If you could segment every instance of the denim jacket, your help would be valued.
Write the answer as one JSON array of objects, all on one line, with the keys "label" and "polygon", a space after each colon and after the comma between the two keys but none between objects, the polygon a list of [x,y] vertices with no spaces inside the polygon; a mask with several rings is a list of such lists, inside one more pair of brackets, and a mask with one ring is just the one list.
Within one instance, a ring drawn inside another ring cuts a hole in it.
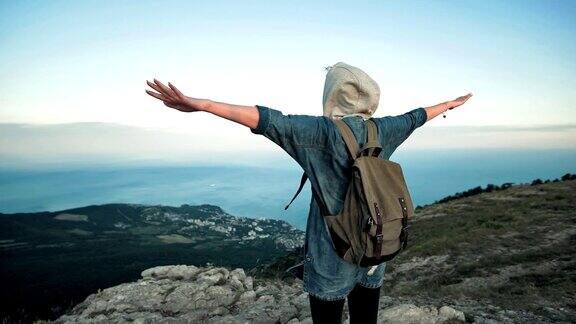
[{"label": "denim jacket", "polygon": [[[302,168],[307,174],[311,184],[313,193],[322,208],[323,214],[334,215],[341,211],[348,186],[349,172],[352,162],[349,156],[343,139],[335,125],[328,117],[318,116],[283,114],[279,110],[257,105],[260,115],[257,127],[250,131],[255,134],[261,134],[278,145],[292,157]],[[378,126],[379,138],[383,148],[379,158],[388,159],[400,144],[404,142],[415,129],[424,124],[427,118],[425,109],[421,107],[400,115],[372,118]],[[367,133],[363,118],[355,115],[341,119],[350,126],[360,146],[365,143]]]},{"label": "denim jacket", "polygon": [[[305,251],[307,264],[305,264],[305,288],[311,293],[326,299],[340,298],[350,291],[355,275],[366,268],[360,269],[355,265],[342,260],[332,250],[333,244],[323,219],[320,215],[336,215],[342,210],[349,181],[349,173],[352,162],[343,139],[334,123],[329,117],[304,115],[284,114],[277,110],[256,104],[259,114],[258,126],[250,131],[255,134],[261,134],[278,145],[294,159],[308,176],[311,186],[313,196],[311,202],[306,231]],[[379,157],[387,160],[401,143],[406,140],[414,130],[426,122],[427,114],[423,106],[400,115],[371,118],[376,122],[382,150]],[[367,134],[364,118],[357,116],[347,116],[342,119],[352,130],[360,146],[365,143]],[[368,281],[367,277],[359,275],[358,280],[364,280],[363,284],[368,287],[375,287],[382,283],[385,268],[381,266],[379,272]],[[339,286],[338,282],[345,283]]]}]

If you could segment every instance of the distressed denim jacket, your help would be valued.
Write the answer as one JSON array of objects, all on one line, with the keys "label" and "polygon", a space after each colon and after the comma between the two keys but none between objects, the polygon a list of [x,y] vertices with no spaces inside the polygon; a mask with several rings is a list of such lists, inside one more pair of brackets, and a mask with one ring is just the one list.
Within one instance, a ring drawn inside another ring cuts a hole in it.
[{"label": "distressed denim jacket", "polygon": [[[294,159],[308,176],[312,190],[312,195],[306,230],[304,277],[304,287],[309,293],[327,300],[342,298],[352,289],[354,283],[359,282],[367,287],[376,287],[382,284],[384,272],[384,264],[368,278],[366,274],[366,269],[342,260],[332,249],[333,245],[322,215],[334,215],[341,212],[349,182],[349,174],[352,163],[343,140],[336,126],[330,118],[322,116],[284,114],[277,110],[256,104],[259,114],[258,126],[250,131],[255,134],[261,134],[278,145]],[[382,150],[379,157],[387,160],[400,144],[404,142],[414,130],[426,122],[427,114],[423,106],[400,115],[371,118],[376,122]],[[349,116],[342,119],[351,129],[360,145],[365,144],[367,132],[364,120],[359,116]]]}]

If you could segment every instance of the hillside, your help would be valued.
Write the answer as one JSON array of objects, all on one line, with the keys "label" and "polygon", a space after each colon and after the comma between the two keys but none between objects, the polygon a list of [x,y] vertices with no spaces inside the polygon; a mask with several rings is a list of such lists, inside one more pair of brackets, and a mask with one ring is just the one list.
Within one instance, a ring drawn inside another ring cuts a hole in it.
[{"label": "hillside", "polygon": [[[468,321],[527,322],[576,322],[576,186],[575,175],[565,175],[562,180],[548,181],[535,180],[530,184],[505,186],[505,190],[482,192],[476,189],[473,194],[428,205],[417,209],[411,225],[409,248],[388,264],[382,295],[393,300],[392,304],[411,303],[438,307],[447,305],[464,312]],[[292,253],[256,270],[263,278],[285,278],[284,267],[297,260],[299,253]]]},{"label": "hillside", "polygon": [[[411,240],[408,249],[396,259],[388,263],[388,272],[382,291],[379,319],[380,323],[528,323],[539,322],[570,323],[576,321],[576,259],[576,181],[569,178],[564,181],[515,185],[499,191],[483,192],[418,208],[412,225]],[[141,323],[154,322],[162,319],[169,323],[183,321],[214,323],[311,323],[306,293],[302,289],[300,280],[285,276],[283,270],[302,255],[297,250],[268,265],[259,267],[247,284],[239,284],[231,273],[244,274],[241,269],[229,270],[221,268],[209,269],[156,268],[145,271],[141,280],[105,290],[91,296],[67,315],[61,318],[58,323],[75,322],[136,320]],[[153,294],[152,304],[135,297],[146,293]],[[206,274],[213,279],[206,283]]]},{"label": "hillside", "polygon": [[518,185],[502,191],[488,192],[425,207],[417,214],[410,248],[390,265],[384,288],[385,294],[426,303],[447,303],[471,316],[492,317],[501,321],[512,320],[523,322],[539,319],[554,322],[567,322],[576,321],[576,180],[567,180],[558,182],[541,183],[536,181],[531,185]]},{"label": "hillside", "polygon": [[104,204],[64,210],[55,212],[0,214],[0,276],[4,283],[0,293],[0,312],[4,319],[15,319],[30,321],[36,318],[57,318],[66,308],[78,303],[97,290],[139,278],[141,271],[154,266],[184,263],[200,266],[214,264],[229,267],[242,267],[248,269],[282,255],[302,244],[304,233],[281,220],[236,217],[225,212],[217,206],[207,205],[174,207],[130,204]]},{"label": "hillside", "polygon": [[[535,181],[530,184],[510,185],[501,190],[478,190],[418,208],[412,224],[408,249],[389,264],[381,299],[380,322],[385,323],[512,323],[539,322],[570,323],[576,321],[576,260],[576,180],[571,176],[558,181]],[[197,321],[209,323],[311,323],[306,293],[302,291],[301,281],[287,275],[284,270],[301,259],[301,249],[297,248],[250,269],[239,266],[193,266],[188,262],[173,262],[174,266],[154,267],[139,273],[136,278],[92,294],[56,322],[112,322],[135,321],[139,323]]]}]

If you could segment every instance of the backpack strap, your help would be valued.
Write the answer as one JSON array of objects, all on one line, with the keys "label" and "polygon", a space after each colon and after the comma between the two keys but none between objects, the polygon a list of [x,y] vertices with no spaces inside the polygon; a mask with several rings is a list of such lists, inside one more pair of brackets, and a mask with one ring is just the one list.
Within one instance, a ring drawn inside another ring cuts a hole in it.
[{"label": "backpack strap", "polygon": [[307,176],[305,172],[302,174],[301,181],[299,187],[297,191],[290,202],[286,205],[284,209],[288,209],[290,205],[295,199],[299,194],[303,188],[304,185],[308,177]]},{"label": "backpack strap", "polygon": [[360,155],[365,155],[378,156],[382,150],[382,147],[380,143],[378,133],[378,129],[376,124],[373,119],[369,119],[366,121],[367,131],[367,140],[360,150]]},{"label": "backpack strap", "polygon": [[[339,119],[333,119],[333,120],[339,129],[349,152],[353,159],[357,157],[359,152],[369,151],[369,149],[372,149],[371,153],[376,157],[382,149],[378,139],[378,132],[376,124],[374,123],[372,119],[367,119],[368,140],[363,146],[361,151],[355,137],[349,126],[343,121]],[[299,187],[290,202],[286,205],[284,209],[287,210],[291,204],[299,194],[308,178],[305,172],[302,175]]]},{"label": "backpack strap", "polygon": [[340,131],[348,150],[353,160],[358,156],[359,150],[359,146],[353,133],[348,125],[343,121],[339,119],[333,119],[333,120]]},{"label": "backpack strap", "polygon": [[379,144],[378,135],[378,131],[377,126],[373,119],[370,119],[366,120],[368,131],[368,138],[367,143],[374,142],[378,144]]},{"label": "backpack strap", "polygon": [[402,249],[406,249],[407,245],[408,237],[408,215],[406,202],[404,197],[399,197],[398,199],[400,204],[402,208],[402,212],[403,216],[402,221],[402,226],[400,236],[400,240],[402,245]]}]

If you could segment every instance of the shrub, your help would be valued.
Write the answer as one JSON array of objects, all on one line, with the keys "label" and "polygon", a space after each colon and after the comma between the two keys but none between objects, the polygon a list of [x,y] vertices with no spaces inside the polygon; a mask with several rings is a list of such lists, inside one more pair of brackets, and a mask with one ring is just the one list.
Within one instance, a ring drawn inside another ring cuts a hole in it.
[{"label": "shrub", "polygon": [[542,184],[544,182],[540,179],[536,179],[532,181],[531,186],[538,185],[538,184]]},{"label": "shrub", "polygon": [[576,180],[576,174],[573,174],[567,173],[561,177],[561,180],[564,181],[572,180]]}]

